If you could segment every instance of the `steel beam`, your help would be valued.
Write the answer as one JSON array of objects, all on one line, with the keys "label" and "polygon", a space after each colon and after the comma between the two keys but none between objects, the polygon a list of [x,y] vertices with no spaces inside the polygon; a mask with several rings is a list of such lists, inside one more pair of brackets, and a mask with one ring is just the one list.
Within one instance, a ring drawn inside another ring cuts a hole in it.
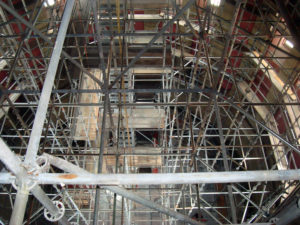
[{"label": "steel beam", "polygon": [[73,9],[74,4],[75,0],[68,0],[66,4],[62,19],[57,36],[49,65],[39,102],[39,105],[35,117],[31,134],[29,141],[28,147],[25,158],[25,163],[30,164],[34,164],[39,148],[40,141],[42,133],[50,99],[51,93],[54,83],[55,76],[56,74],[65,37]]},{"label": "steel beam", "polygon": [[15,174],[19,181],[19,185],[20,189],[18,190],[14,204],[13,210],[10,219],[10,225],[21,225],[23,221],[27,204],[29,191],[27,186],[26,183],[22,182],[24,172],[24,168],[21,167],[21,161],[9,148],[3,140],[4,139],[0,138],[0,159],[4,164],[11,172]]},{"label": "steel beam", "polygon": [[[230,171],[227,155],[225,143],[225,139],[224,138],[222,125],[220,113],[219,108],[217,102],[217,100],[216,97],[214,103],[216,116],[219,135],[221,145],[221,149],[223,157],[223,161],[224,167],[226,171]],[[232,185],[228,183],[227,188],[229,196],[229,200],[231,211],[231,212],[233,223],[237,223],[236,207],[235,204],[234,198],[232,192]]]},{"label": "steel beam", "polygon": [[0,138],[0,159],[4,164],[8,170],[10,170],[13,174],[17,175],[22,173],[21,164],[21,160],[14,154],[3,140],[4,139]]},{"label": "steel beam", "polygon": [[9,224],[10,225],[16,225],[20,224],[21,225],[23,222],[25,214],[29,191],[24,185],[20,190],[18,190],[14,204],[14,207],[12,212],[11,217]]},{"label": "steel beam", "polygon": [[[245,171],[219,172],[208,172],[186,173],[171,173],[149,174],[90,174],[64,173],[42,173],[36,176],[30,178],[40,184],[58,184],[65,183],[63,184],[94,185],[151,185],[174,184],[185,184],[208,183],[233,183],[248,182],[281,181],[300,180],[300,169],[293,170],[267,170]],[[3,183],[10,183],[14,180],[14,176],[6,173],[0,173],[0,181]]]},{"label": "steel beam", "polygon": [[[181,173],[172,173],[150,174],[80,174],[74,173],[70,174],[58,173],[43,173],[31,178],[38,183],[43,184],[58,184],[65,183],[63,184],[106,185],[150,185],[173,184],[184,184],[207,183],[225,183],[254,182],[300,180],[300,168],[295,170],[268,170],[246,171],[218,172]],[[13,175],[6,173],[0,173],[0,180],[2,184],[11,183],[14,179]]]},{"label": "steel beam", "polygon": [[[100,145],[98,163],[97,173],[100,174],[102,173],[103,165],[103,160],[104,146],[106,127],[106,118],[108,110],[109,102],[109,93],[107,93],[108,85],[104,60],[102,43],[101,36],[101,28],[98,19],[98,9],[96,0],[92,0],[91,7],[93,12],[93,16],[95,25],[96,33],[96,37],[98,49],[98,52],[100,60],[100,70],[102,71],[102,75],[104,83],[103,88],[105,92],[104,101],[104,107],[102,117],[101,131],[100,140]],[[100,190],[98,187],[96,190],[95,197],[94,210],[93,221],[93,225],[98,225],[98,216],[100,205]],[[109,67],[108,70],[109,72]]]}]

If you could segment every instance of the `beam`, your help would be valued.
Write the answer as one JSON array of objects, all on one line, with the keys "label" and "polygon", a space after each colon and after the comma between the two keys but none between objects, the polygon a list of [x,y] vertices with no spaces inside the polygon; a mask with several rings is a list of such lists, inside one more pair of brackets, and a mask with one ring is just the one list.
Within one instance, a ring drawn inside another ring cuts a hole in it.
[{"label": "beam", "polygon": [[8,170],[10,170],[13,174],[17,175],[22,173],[21,164],[21,160],[16,156],[14,152],[12,152],[5,142],[4,142],[2,138],[0,138],[0,159],[4,164]]},{"label": "beam", "polygon": [[[104,83],[103,89],[107,92],[108,86],[108,78],[107,80],[105,65],[104,60],[102,43],[101,36],[101,28],[98,19],[97,9],[98,9],[96,0],[92,0],[91,7],[92,7],[94,22],[95,24],[97,45],[98,47],[98,52],[100,60],[100,70],[102,71],[102,75]],[[98,161],[97,173],[100,174],[102,173],[103,165],[104,142],[105,141],[106,117],[110,100],[109,98],[109,94],[106,92],[104,98],[104,107],[102,117],[101,131],[100,140],[100,145]],[[98,188],[97,187],[95,195],[94,210],[93,221],[93,225],[97,225],[98,223],[98,217],[100,205],[100,189]]]},{"label": "beam", "polygon": [[66,33],[67,31],[73,8],[75,0],[68,0],[66,4],[56,40],[48,68],[48,69],[40,98],[38,108],[35,117],[32,130],[30,137],[27,151],[25,157],[25,163],[30,164],[34,164],[39,148],[40,141],[42,133],[50,99],[51,93],[54,83],[54,81],[62,50]]},{"label": "beam", "polygon": [[[230,171],[229,165],[228,161],[226,148],[225,141],[223,133],[223,129],[221,119],[219,107],[217,103],[217,99],[215,97],[214,102],[215,112],[216,116],[218,129],[219,133],[219,137],[221,145],[221,149],[223,157],[223,164],[226,171]],[[228,184],[227,187],[228,192],[229,196],[229,200],[231,211],[232,218],[234,223],[237,223],[237,219],[235,202],[234,200],[232,188],[232,184]]]},{"label": "beam", "polygon": [[[247,171],[217,172],[182,173],[146,174],[80,174],[74,173],[70,174],[58,173],[43,173],[31,178],[40,184],[60,184],[62,183],[67,184],[90,185],[150,185],[173,184],[184,184],[207,183],[227,183],[254,182],[294,180],[300,180],[300,168],[295,170],[269,170]],[[13,175],[6,173],[0,173],[0,180],[2,184],[6,184],[11,183],[14,179]]]},{"label": "beam", "polygon": [[26,209],[28,198],[29,191],[27,186],[23,179],[24,179],[23,175],[25,171],[21,166],[21,161],[9,148],[3,140],[4,139],[0,138],[0,158],[1,160],[4,164],[11,172],[15,174],[19,182],[19,185],[20,189],[18,189],[14,204],[13,210],[10,219],[9,225],[21,225],[23,221]]},{"label": "beam", "polygon": [[[63,183],[69,185],[69,184],[76,185],[74,184],[83,185],[151,185],[174,184],[185,184],[208,183],[230,183],[253,182],[285,181],[296,180],[300,180],[300,169],[293,170],[268,170],[246,171],[218,172],[209,172],[187,173],[171,173],[149,174],[94,174],[60,173],[43,173],[31,178],[39,184],[59,184]],[[14,180],[14,176],[7,173],[0,173],[0,180],[2,184],[9,184]]]},{"label": "beam", "polygon": [[27,185],[22,185],[21,189],[19,189],[16,195],[16,199],[15,200],[13,209],[10,220],[9,225],[15,225],[22,224],[24,219],[26,208],[27,203],[28,199],[29,191],[25,186]]}]

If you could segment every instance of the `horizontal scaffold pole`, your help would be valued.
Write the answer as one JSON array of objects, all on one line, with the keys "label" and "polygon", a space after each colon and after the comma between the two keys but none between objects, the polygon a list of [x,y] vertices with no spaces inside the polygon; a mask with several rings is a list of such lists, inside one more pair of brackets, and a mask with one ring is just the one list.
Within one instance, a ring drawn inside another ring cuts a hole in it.
[{"label": "horizontal scaffold pole", "polygon": [[[229,183],[252,182],[295,180],[300,180],[300,169],[295,170],[269,170],[247,171],[219,172],[182,173],[138,174],[92,174],[70,173],[42,173],[31,178],[40,184],[68,184],[91,185],[151,185],[174,184],[185,184],[208,183]],[[13,176],[6,173],[0,173],[0,183],[10,183],[14,178]]]}]

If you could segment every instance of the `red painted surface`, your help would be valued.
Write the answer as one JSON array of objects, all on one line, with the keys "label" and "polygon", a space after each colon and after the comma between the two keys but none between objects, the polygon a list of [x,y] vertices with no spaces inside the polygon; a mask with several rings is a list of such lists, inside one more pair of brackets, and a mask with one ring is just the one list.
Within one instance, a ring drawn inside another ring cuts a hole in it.
[{"label": "red painted surface", "polygon": [[[243,54],[240,50],[240,52],[237,50],[232,50],[231,54],[229,58],[229,62],[228,66],[226,70],[226,73],[231,74],[235,73],[234,72],[234,68],[236,68],[240,67],[241,62],[241,58],[239,58],[243,56]],[[233,69],[233,70],[231,69],[232,67]],[[225,62],[226,64],[226,59]],[[228,50],[229,52],[229,49]]]},{"label": "red painted surface", "polygon": [[[272,59],[268,58],[266,58],[266,60],[270,65],[276,72],[280,72],[280,68],[278,64],[273,61]],[[278,37],[274,37],[272,40],[272,44],[276,46],[280,46],[282,42],[282,39]],[[276,50],[275,48],[269,45],[268,50],[266,54],[266,56],[272,57],[274,53]],[[279,31],[275,31],[275,35],[281,35],[281,33]]]},{"label": "red painted surface", "polygon": [[[272,40],[272,44],[276,46],[279,45],[280,45],[281,41],[281,38],[279,37],[274,37]],[[271,46],[268,48],[269,53],[270,52],[273,53],[276,49]],[[281,34],[277,29],[274,33],[274,35],[278,36],[276,35],[281,35]]]},{"label": "red painted surface", "polygon": [[158,168],[153,168],[152,171],[152,173],[158,173]]},{"label": "red painted surface", "polygon": [[[254,23],[256,19],[255,15],[249,12],[242,9],[240,9],[238,13],[236,25],[237,25],[243,29],[241,29],[236,30],[237,35],[238,34],[248,34],[244,31],[251,33],[253,29],[255,24]],[[235,72],[234,69],[240,67],[241,63],[241,57],[243,57],[243,49],[239,50],[233,49],[230,54],[229,59],[228,66],[226,70],[226,73],[234,75]],[[232,87],[232,82],[227,79],[222,80],[221,89],[224,92],[229,91]],[[247,44],[248,41],[246,37],[237,37],[236,40],[236,44],[238,44],[243,41]],[[249,1],[250,5],[253,4],[254,6],[254,2]],[[257,83],[259,77],[254,81]],[[225,64],[228,59],[225,59],[224,62]],[[237,23],[241,20],[245,22],[243,22]],[[262,75],[258,73],[258,77]],[[267,85],[269,84],[267,80],[266,79]],[[258,97],[261,99],[262,95]],[[221,77],[218,81],[220,82]],[[228,51],[230,50],[229,48]]]},{"label": "red painted surface", "polygon": [[300,98],[300,79],[298,76],[298,78],[294,83],[294,87],[296,94],[299,100]]},{"label": "red painted surface", "polygon": [[1,82],[3,87],[6,87],[7,83],[6,81],[2,83],[3,80],[8,76],[8,71],[3,70],[1,71],[0,72],[0,84]]},{"label": "red painted surface", "polygon": [[[177,31],[177,25],[175,24],[174,23],[172,29],[168,29],[168,32],[172,33],[176,33]],[[163,25],[161,21],[158,26],[158,31],[160,31],[163,26],[161,25]],[[169,45],[170,41],[170,37],[167,37],[166,41]],[[176,37],[174,35],[173,37],[172,35],[171,40],[174,41]],[[175,44],[172,44],[172,47],[175,47]]]},{"label": "red painted surface", "polygon": [[[234,68],[236,68],[240,67],[241,62],[241,58],[239,58],[243,56],[243,53],[240,51],[236,50],[232,50],[231,53],[230,57],[229,58],[229,62],[226,71],[227,74],[230,74],[234,76],[235,70],[234,72]],[[221,85],[221,92],[222,90],[224,94],[227,91],[231,90],[231,89],[233,85],[232,81],[226,78],[224,78]],[[220,76],[218,83],[220,83],[221,79],[221,77]],[[225,58],[224,62],[225,64],[227,60]],[[228,51],[230,50],[229,48]]]},{"label": "red painted surface", "polygon": [[[142,21],[136,21],[135,23],[134,21],[134,26],[135,30],[144,30],[144,22]],[[134,14],[144,14],[144,11],[140,10],[136,10],[135,9]]]},{"label": "red painted surface", "polygon": [[234,67],[239,67],[241,63],[241,58],[239,58],[243,56],[243,53],[238,51],[239,50],[232,50],[231,55],[232,58],[230,58],[230,64]]},{"label": "red painted surface", "polygon": [[[225,79],[227,78],[223,79],[223,81],[221,85],[221,87],[224,91],[228,91],[231,90],[231,89],[233,85],[233,83],[227,79]],[[220,76],[219,83],[221,79],[221,78]]]},{"label": "red painted surface", "polygon": [[[37,43],[35,39],[31,37],[28,41],[28,46],[27,51],[29,51],[24,53],[24,54],[27,59],[27,61],[28,65],[32,68],[34,68],[34,64],[35,62],[37,68],[39,69],[44,68],[43,63],[44,65],[44,61],[40,58],[42,58],[42,55]],[[10,23],[11,30],[13,30],[15,34],[19,35],[23,35],[26,29],[26,25],[19,23],[15,23],[14,22]],[[14,6],[19,15],[23,16],[25,20],[29,21],[28,15],[24,16],[26,10],[22,9],[17,9],[19,8],[23,5],[21,1],[20,0],[16,0],[12,2]],[[0,78],[2,81],[7,74],[7,71],[1,71]],[[8,20],[13,20],[14,18],[15,17],[8,13],[7,12],[7,16]],[[37,70],[32,70],[32,72],[35,76],[37,74]],[[21,37],[17,39],[21,42]],[[31,55],[27,52],[31,52],[32,55]],[[41,84],[39,84],[40,86],[41,88]]]},{"label": "red painted surface", "polygon": [[[242,16],[241,20],[245,21],[246,22],[241,22],[239,25],[242,29],[238,29],[237,34],[248,34],[242,30],[244,30],[251,33],[253,29],[254,25],[254,21],[256,20],[256,16],[247,11],[240,9],[238,13],[237,21],[239,21],[242,14]],[[245,41],[245,43],[248,43],[248,41],[246,37],[237,37],[237,41]],[[237,22],[236,25],[238,25],[239,24]]]},{"label": "red painted surface", "polygon": [[[251,89],[255,92],[257,96],[263,103],[264,100],[264,96],[265,98],[268,93],[270,88],[271,88],[272,84],[270,80],[267,76],[265,76],[262,70],[259,70],[257,73],[255,78],[253,82],[255,84],[251,85]],[[257,91],[257,86],[260,85],[259,87],[259,91]],[[261,82],[262,78],[264,80]]]},{"label": "red painted surface", "polygon": [[195,51],[197,47],[196,43],[197,39],[194,35],[192,39],[193,41],[191,47],[192,47],[192,51],[191,49],[190,52],[192,55],[196,55],[197,52]]},{"label": "red painted surface", "polygon": [[[293,151],[292,153],[295,161],[296,167],[292,161],[290,164],[290,169],[299,169],[300,167],[300,158],[299,154]],[[290,152],[289,155],[291,154]]]},{"label": "red painted surface", "polygon": [[[95,27],[91,24],[89,24],[88,27],[88,33],[90,34],[94,34]],[[90,36],[89,36],[88,40],[89,38],[89,42],[93,42],[94,41],[94,37]]]},{"label": "red painted surface", "polygon": [[[24,24],[18,23],[10,23],[11,28],[12,28],[16,35],[17,34],[21,34],[25,31],[26,27]],[[17,11],[19,15],[23,15],[25,14],[25,10],[21,9],[22,10],[17,10]],[[10,20],[15,19],[13,18],[15,17],[10,14],[8,14],[8,20]],[[28,16],[26,16],[22,18],[26,19],[25,20],[29,21]],[[19,37],[18,40],[21,41],[21,37]],[[16,19],[15,21],[17,21]]]},{"label": "red painted surface", "polygon": [[286,132],[286,128],[284,120],[284,115],[281,109],[278,109],[274,115],[274,117],[277,123],[277,127],[280,134],[284,134]]}]

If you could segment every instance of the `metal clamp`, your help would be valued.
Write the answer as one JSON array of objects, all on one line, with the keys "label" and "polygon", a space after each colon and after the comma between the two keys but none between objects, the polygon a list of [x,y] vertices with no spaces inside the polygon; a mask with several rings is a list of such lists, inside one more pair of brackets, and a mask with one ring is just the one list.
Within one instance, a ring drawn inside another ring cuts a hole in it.
[{"label": "metal clamp", "polygon": [[60,220],[64,215],[65,211],[65,207],[63,203],[59,201],[53,201],[54,204],[58,210],[58,213],[55,215],[51,214],[48,209],[45,208],[44,211],[44,217],[49,221],[54,222]]},{"label": "metal clamp", "polygon": [[39,156],[36,161],[38,166],[38,171],[39,173],[48,172],[50,168],[50,166],[49,159],[45,156]]},{"label": "metal clamp", "polygon": [[[36,164],[34,166],[30,165],[30,168],[28,165],[27,168],[28,174],[33,175],[38,175],[39,173],[48,172],[50,167],[50,164],[48,158],[44,156],[38,156],[36,160]],[[24,167],[26,168],[25,165]]]},{"label": "metal clamp", "polygon": [[[18,183],[17,180],[18,179],[14,179],[12,183],[13,188],[18,191],[22,191],[24,190],[29,191],[33,189],[37,184],[37,182],[32,180],[28,180],[24,181],[24,180]],[[21,183],[21,186],[18,184]]]}]

